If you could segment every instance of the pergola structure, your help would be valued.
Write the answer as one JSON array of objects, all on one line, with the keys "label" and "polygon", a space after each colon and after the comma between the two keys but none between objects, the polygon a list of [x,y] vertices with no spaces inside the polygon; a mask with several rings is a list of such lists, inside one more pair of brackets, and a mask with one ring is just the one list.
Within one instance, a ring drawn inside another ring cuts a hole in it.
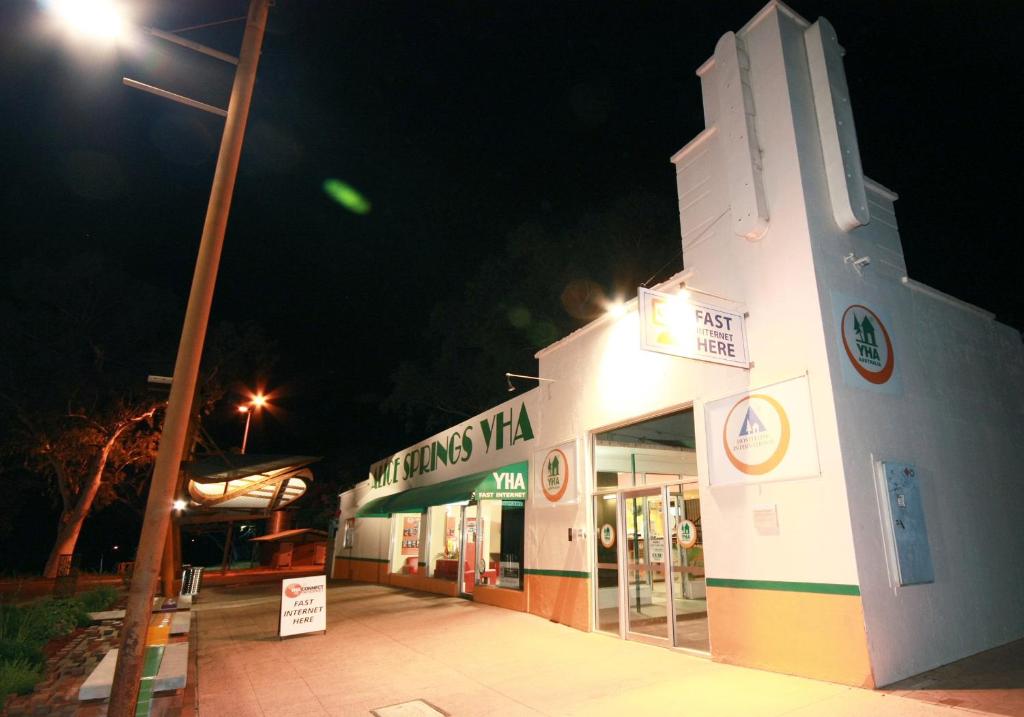
[{"label": "pergola structure", "polygon": [[309,466],[321,459],[314,456],[296,456],[217,454],[182,465],[187,487],[188,509],[175,520],[178,526],[227,523],[227,535],[224,548],[223,571],[227,569],[232,539],[232,525],[240,521],[269,520],[268,532],[278,532],[282,526],[281,511],[303,496],[313,479],[313,474]]}]

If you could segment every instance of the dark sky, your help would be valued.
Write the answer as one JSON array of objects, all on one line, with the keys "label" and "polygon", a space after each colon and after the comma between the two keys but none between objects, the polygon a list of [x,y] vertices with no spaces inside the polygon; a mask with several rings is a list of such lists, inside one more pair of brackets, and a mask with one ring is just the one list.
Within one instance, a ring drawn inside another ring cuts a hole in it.
[{"label": "dark sky", "polygon": [[[280,345],[282,357],[269,385],[282,391],[282,412],[255,429],[256,450],[312,453],[359,466],[420,439],[375,408],[399,359],[432,349],[415,334],[437,299],[461,291],[460,279],[502,246],[508,233],[523,221],[562,227],[638,188],[675,205],[674,172],[668,158],[703,128],[697,67],[710,55],[721,33],[739,28],[762,6],[762,2],[370,2],[282,0],[272,9],[218,284],[213,320],[257,320]],[[230,67],[150,39],[143,46],[114,52],[71,42],[48,27],[42,4],[28,0],[4,0],[0,9],[0,91],[3,182],[0,186],[0,223],[6,264],[93,250],[115,259],[134,275],[184,297],[188,292],[222,120],[121,86],[122,74],[224,106],[230,84]],[[911,277],[988,309],[1019,329],[1024,323],[1019,256],[1022,77],[1016,36],[1024,25],[1024,2],[937,3],[933,2],[792,2],[807,19],[830,18],[843,45],[866,174],[901,194],[896,208]],[[245,1],[129,2],[139,23],[170,29],[244,15]],[[327,177],[349,182],[373,202],[370,214],[355,215],[330,200],[321,189]],[[236,53],[242,28],[236,23],[188,34],[194,39]],[[677,226],[665,235],[666,256],[680,243]]]}]

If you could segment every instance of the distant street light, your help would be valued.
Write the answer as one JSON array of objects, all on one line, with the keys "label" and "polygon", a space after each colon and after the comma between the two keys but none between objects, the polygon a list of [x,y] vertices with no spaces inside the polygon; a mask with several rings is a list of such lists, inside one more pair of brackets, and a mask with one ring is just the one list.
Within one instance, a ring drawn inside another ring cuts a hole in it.
[{"label": "distant street light", "polygon": [[247,443],[252,415],[254,411],[258,411],[266,405],[267,399],[263,394],[259,393],[254,395],[249,404],[238,405],[238,412],[246,414],[246,418],[240,454],[244,455],[246,452]]}]

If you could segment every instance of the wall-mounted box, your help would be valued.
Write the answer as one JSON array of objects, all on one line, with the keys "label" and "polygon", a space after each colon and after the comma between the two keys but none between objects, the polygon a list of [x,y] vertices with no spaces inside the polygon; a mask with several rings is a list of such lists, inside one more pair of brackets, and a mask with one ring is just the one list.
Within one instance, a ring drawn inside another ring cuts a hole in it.
[{"label": "wall-mounted box", "polygon": [[895,556],[899,585],[911,585],[935,582],[923,506],[920,495],[916,467],[910,464],[883,461],[881,465],[885,483],[889,520],[889,529]]}]

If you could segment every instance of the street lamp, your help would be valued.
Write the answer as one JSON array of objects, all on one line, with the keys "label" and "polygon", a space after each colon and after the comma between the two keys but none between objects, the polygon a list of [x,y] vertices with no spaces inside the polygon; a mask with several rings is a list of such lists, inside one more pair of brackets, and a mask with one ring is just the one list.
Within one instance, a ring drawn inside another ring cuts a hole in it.
[{"label": "street lamp", "polygon": [[123,34],[126,28],[124,13],[118,4],[109,0],[53,0],[49,5],[49,9],[60,22],[77,33],[94,38],[108,41],[117,39]]},{"label": "street lamp", "polygon": [[249,404],[238,405],[238,412],[246,414],[246,418],[243,435],[241,450],[242,455],[246,454],[247,441],[253,412],[261,409],[266,405],[267,399],[262,393],[255,394]]},{"label": "street lamp", "polygon": [[[218,58],[238,64],[226,112],[169,92],[125,80],[126,84],[226,117],[173,375],[170,393],[149,492],[126,609],[119,653],[115,668],[108,711],[109,717],[128,717],[135,713],[146,645],[146,634],[172,512],[166,509],[175,496],[184,447],[188,437],[193,400],[243,140],[271,0],[250,0],[241,50],[237,59],[217,52]],[[120,33],[124,23],[119,18],[114,0],[52,0],[50,7],[57,15],[94,35],[112,37]],[[183,45],[204,52],[210,49],[184,40]],[[168,39],[169,32],[158,36]]]}]

